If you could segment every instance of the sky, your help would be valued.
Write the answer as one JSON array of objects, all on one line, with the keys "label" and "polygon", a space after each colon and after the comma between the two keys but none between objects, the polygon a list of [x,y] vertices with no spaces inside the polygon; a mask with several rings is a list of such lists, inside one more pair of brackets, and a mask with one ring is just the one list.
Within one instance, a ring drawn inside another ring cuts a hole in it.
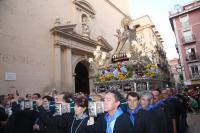
[{"label": "sky", "polygon": [[138,18],[145,15],[149,15],[149,16],[155,25],[160,34],[164,41],[163,46],[164,44],[164,48],[167,54],[168,59],[172,59],[176,57],[178,58],[178,55],[176,51],[175,46],[176,41],[174,33],[172,30],[169,20],[169,13],[167,13],[173,9],[175,5],[180,4],[178,5],[188,4],[186,3],[193,1],[191,0],[129,0],[130,6],[130,14],[133,19]]}]

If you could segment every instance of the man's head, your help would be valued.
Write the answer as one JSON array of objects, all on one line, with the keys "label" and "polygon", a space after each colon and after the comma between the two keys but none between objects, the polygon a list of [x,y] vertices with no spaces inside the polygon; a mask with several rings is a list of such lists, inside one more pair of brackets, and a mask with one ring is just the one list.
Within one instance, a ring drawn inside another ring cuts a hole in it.
[{"label": "man's head", "polygon": [[31,100],[32,98],[31,94],[26,94],[26,98],[27,100]]},{"label": "man's head", "polygon": [[9,99],[9,97],[5,95],[0,95],[0,104],[4,106],[8,103]]},{"label": "man's head", "polygon": [[101,95],[94,95],[93,97],[93,101],[96,102],[103,101],[103,99]]},{"label": "man's head", "polygon": [[138,107],[139,103],[139,95],[135,92],[131,92],[127,94],[126,98],[128,106],[131,111],[133,111]]},{"label": "man's head", "polygon": [[153,92],[151,92],[153,96],[153,103],[157,103],[160,99],[160,95],[161,91],[158,89],[154,90],[151,91]]},{"label": "man's head", "polygon": [[45,96],[42,98],[44,102],[54,102],[55,100],[53,97],[49,96]]},{"label": "man's head", "polygon": [[153,98],[152,94],[149,92],[144,92],[141,94],[140,101],[141,105],[143,109],[145,109],[149,106],[147,105],[150,105]]},{"label": "man's head", "polygon": [[161,91],[162,99],[167,99],[168,97],[168,91],[166,89],[162,89]]},{"label": "man's head", "polygon": [[166,88],[168,96],[169,97],[173,95],[173,89],[169,88]]},{"label": "man's head", "polygon": [[121,94],[117,91],[115,90],[109,90],[111,91],[107,91],[105,95],[104,104],[104,110],[109,113],[111,113],[116,110],[117,110],[118,106],[119,108],[120,102],[122,98]]},{"label": "man's head", "polygon": [[41,98],[41,95],[38,93],[34,93],[32,97],[33,100],[37,100]]},{"label": "man's head", "polygon": [[8,94],[8,100],[10,101],[15,98],[13,93],[9,93],[11,94]]}]

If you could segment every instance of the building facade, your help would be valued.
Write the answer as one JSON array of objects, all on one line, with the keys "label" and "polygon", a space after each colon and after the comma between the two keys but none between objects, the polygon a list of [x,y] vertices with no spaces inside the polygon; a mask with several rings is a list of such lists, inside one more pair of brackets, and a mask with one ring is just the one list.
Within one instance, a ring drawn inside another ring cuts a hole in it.
[{"label": "building facade", "polygon": [[78,0],[42,1],[28,0],[30,1],[23,0],[19,2],[12,0],[0,1],[0,70],[0,94],[12,93],[18,90],[23,95],[27,93],[32,93],[37,92],[42,93],[54,88],[60,91],[69,91],[71,92],[80,91],[88,93],[93,89],[94,68],[91,68],[88,59],[93,56],[93,52],[97,46],[101,46],[101,50],[105,52],[113,51],[111,50],[116,47],[117,41],[113,34],[120,25],[121,20],[129,14],[128,0],[123,1],[113,0],[100,0],[96,1],[92,0]]},{"label": "building facade", "polygon": [[177,42],[176,47],[178,51],[180,57],[180,61],[183,73],[184,81],[184,85],[189,86],[199,86],[200,84],[200,29],[200,1],[198,0],[191,2],[182,6],[181,6],[174,11],[170,13],[169,19],[171,23],[172,28],[175,34]]},{"label": "building facade", "polygon": [[181,66],[179,64],[179,59],[178,58],[174,58],[174,59],[169,60],[169,64],[171,68],[171,71],[173,75],[173,77],[175,81],[175,87],[180,88],[178,87],[182,87],[183,83],[183,76]]},{"label": "building facade", "polygon": [[[166,55],[166,53],[164,49],[163,42],[164,42],[156,27],[148,15],[146,15],[139,18],[133,20],[132,25],[136,25],[140,26],[136,29],[137,39],[141,48],[140,48],[144,54],[148,57],[153,64],[156,64],[160,71],[160,74],[164,80],[165,81],[170,81],[170,73],[168,61]],[[159,88],[166,87],[166,85],[170,86],[170,82],[166,82],[162,84],[158,87],[152,87],[155,88]],[[156,84],[151,84],[154,85]]]}]

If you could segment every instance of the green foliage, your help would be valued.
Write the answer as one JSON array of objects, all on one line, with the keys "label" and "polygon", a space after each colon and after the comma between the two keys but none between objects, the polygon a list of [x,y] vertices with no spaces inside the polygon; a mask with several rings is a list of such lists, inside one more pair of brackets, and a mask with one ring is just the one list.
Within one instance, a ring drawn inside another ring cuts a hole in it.
[{"label": "green foliage", "polygon": [[131,78],[133,74],[133,71],[135,71],[135,69],[133,65],[127,65],[127,70],[128,72],[126,78]]}]

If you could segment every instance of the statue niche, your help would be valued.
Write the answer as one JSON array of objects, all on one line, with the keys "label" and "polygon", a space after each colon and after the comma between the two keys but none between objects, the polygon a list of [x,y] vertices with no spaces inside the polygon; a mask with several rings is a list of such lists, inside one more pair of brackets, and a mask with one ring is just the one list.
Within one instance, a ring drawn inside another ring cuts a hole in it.
[{"label": "statue niche", "polygon": [[83,14],[82,17],[82,35],[85,37],[89,37],[90,33],[89,30],[88,19],[87,15]]}]

